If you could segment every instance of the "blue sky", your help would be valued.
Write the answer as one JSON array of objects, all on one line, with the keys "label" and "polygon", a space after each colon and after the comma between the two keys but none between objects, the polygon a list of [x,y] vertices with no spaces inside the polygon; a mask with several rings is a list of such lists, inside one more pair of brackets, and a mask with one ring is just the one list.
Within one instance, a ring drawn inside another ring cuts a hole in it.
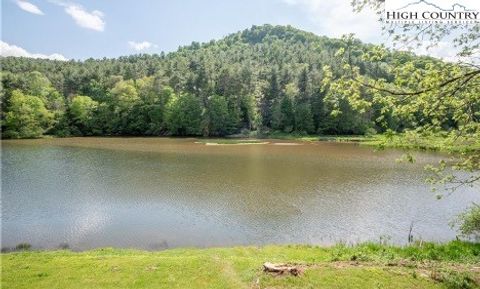
[{"label": "blue sky", "polygon": [[231,33],[264,23],[289,25],[321,35],[338,37],[345,33],[355,33],[357,37],[367,42],[382,43],[381,26],[373,12],[365,11],[360,14],[353,13],[348,0],[175,0],[96,0],[2,0],[2,55],[9,55],[64,59],[78,59],[110,57],[140,53],[154,53],[174,51],[181,45],[187,45],[194,41],[202,42],[220,38]]},{"label": "blue sky", "polygon": [[[66,58],[83,59],[90,57],[113,57],[143,52],[152,53],[175,50],[178,46],[189,44],[193,41],[201,42],[220,38],[228,34],[257,25],[268,23],[273,24],[289,24],[298,28],[317,33],[335,36],[336,32],[319,26],[318,22],[308,10],[328,8],[324,3],[317,8],[311,8],[318,1],[274,0],[195,0],[138,0],[134,1],[118,0],[75,0],[71,1],[49,0],[2,0],[2,41],[11,46],[15,46],[28,52],[46,55],[61,54]],[[345,0],[342,6],[348,5],[350,0]],[[374,18],[371,25],[378,25]]]}]

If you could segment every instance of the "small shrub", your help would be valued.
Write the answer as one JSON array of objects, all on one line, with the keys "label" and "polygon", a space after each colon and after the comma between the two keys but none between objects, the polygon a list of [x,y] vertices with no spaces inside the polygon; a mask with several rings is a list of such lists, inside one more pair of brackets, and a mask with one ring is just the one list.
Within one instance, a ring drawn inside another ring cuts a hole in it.
[{"label": "small shrub", "polygon": [[15,248],[16,250],[21,251],[26,251],[31,249],[31,244],[27,243],[22,243],[18,244]]},{"label": "small shrub", "polygon": [[60,243],[59,245],[59,249],[66,250],[68,250],[70,248],[68,243]]},{"label": "small shrub", "polygon": [[457,222],[459,223],[459,229],[463,236],[472,236],[476,238],[480,238],[480,205],[475,204],[463,213],[459,215]]},{"label": "small shrub", "polygon": [[471,276],[466,273],[450,272],[448,272],[443,274],[442,279],[443,282],[448,289],[463,289],[478,288],[476,283]]},{"label": "small shrub", "polygon": [[370,128],[372,127],[368,128],[365,131],[365,135],[368,136],[372,136],[377,134],[377,130],[374,128]]},{"label": "small shrub", "polygon": [[338,261],[346,259],[345,256],[346,255],[348,254],[348,250],[346,246],[342,244],[339,244],[333,247],[332,248],[330,255],[331,255],[330,258],[331,261]]}]

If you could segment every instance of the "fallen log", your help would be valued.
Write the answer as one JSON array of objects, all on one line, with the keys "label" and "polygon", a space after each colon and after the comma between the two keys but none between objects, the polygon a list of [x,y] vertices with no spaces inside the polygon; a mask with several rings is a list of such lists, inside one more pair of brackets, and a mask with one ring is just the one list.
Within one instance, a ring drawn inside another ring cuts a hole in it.
[{"label": "fallen log", "polygon": [[264,272],[268,272],[281,274],[288,273],[292,274],[294,276],[298,276],[301,272],[301,270],[296,266],[290,265],[283,263],[279,263],[275,264],[275,263],[266,262],[263,264],[264,270]]}]

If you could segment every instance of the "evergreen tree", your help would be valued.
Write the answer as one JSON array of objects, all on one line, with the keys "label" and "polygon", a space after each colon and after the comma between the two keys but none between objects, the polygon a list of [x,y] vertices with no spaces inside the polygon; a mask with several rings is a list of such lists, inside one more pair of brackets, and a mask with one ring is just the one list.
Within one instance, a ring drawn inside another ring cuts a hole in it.
[{"label": "evergreen tree", "polygon": [[280,91],[277,77],[277,73],[275,69],[271,69],[268,86],[264,92],[263,95],[260,106],[260,112],[262,120],[262,124],[263,128],[267,128],[271,126],[272,116],[272,107],[274,99],[280,94]]}]

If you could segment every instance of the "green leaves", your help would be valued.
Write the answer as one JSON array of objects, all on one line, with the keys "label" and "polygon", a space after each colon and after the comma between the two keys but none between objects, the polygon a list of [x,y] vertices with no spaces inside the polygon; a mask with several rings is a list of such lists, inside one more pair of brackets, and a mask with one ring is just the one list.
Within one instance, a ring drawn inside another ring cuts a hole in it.
[{"label": "green leaves", "polygon": [[7,108],[7,111],[5,119],[5,125],[6,129],[4,133],[7,137],[16,138],[36,138],[42,136],[44,132],[52,127],[54,115],[46,109],[45,104],[41,98],[36,96],[26,95],[18,90],[13,90],[10,100],[10,104]]},{"label": "green leaves", "polygon": [[89,134],[93,126],[94,121],[94,113],[98,107],[99,103],[93,100],[87,96],[77,96],[72,99],[70,106],[70,113],[72,118],[73,124],[82,134]]},{"label": "green leaves", "polygon": [[182,94],[178,96],[173,95],[167,105],[166,118],[166,124],[169,132],[175,135],[201,135],[202,110],[200,102],[193,94]]},{"label": "green leaves", "polygon": [[223,96],[218,95],[214,95],[209,97],[204,120],[205,118],[204,134],[208,136],[222,136],[226,135],[229,131],[230,123],[230,118],[229,120],[230,113],[228,109],[228,104],[226,100]]},{"label": "green leaves", "polygon": [[480,205],[476,204],[472,204],[467,210],[459,215],[458,218],[451,223],[452,227],[457,227],[463,236],[468,237],[473,236],[480,237]]}]

